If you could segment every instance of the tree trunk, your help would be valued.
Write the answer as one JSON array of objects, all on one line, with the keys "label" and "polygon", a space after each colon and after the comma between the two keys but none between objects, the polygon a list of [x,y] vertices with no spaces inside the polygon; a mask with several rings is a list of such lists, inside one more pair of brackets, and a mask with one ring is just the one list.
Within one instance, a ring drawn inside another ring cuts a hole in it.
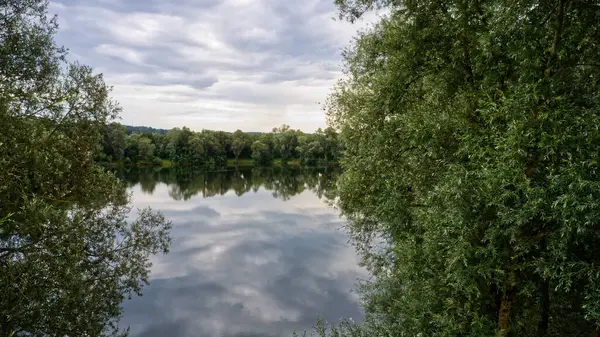
[{"label": "tree trunk", "polygon": [[[547,335],[549,324],[550,300],[550,285],[548,279],[542,279],[540,287],[540,313],[541,317],[538,326],[538,337],[543,337]],[[547,251],[546,237],[544,235],[540,242],[540,250],[543,258],[543,254]]]},{"label": "tree trunk", "polygon": [[553,63],[555,62],[558,50],[558,46],[561,41],[564,21],[564,13],[566,2],[569,0],[559,0],[557,11],[553,41],[550,51],[550,54],[547,61],[546,69],[544,73],[545,77],[549,78],[555,73],[554,68],[555,68]]},{"label": "tree trunk", "polygon": [[[556,60],[559,46],[562,36],[564,20],[564,16],[565,6],[568,0],[559,0],[558,2],[554,32],[554,36],[550,50],[550,54],[548,58],[544,75],[548,80],[555,73],[555,67],[554,63]],[[538,337],[543,337],[547,335],[549,323],[550,299],[549,289],[550,285],[548,280],[542,280],[540,286],[540,320],[538,324],[538,329],[537,333]],[[532,179],[533,170],[537,164],[539,154],[536,148],[533,152],[532,158],[525,171],[528,178]],[[546,238],[542,237],[540,250],[542,254],[546,251]],[[536,109],[533,114],[532,119],[536,121],[539,116],[540,110]]]},{"label": "tree trunk", "polygon": [[540,321],[538,325],[538,337],[543,337],[547,335],[549,323],[550,300],[549,289],[550,286],[548,281],[544,280],[541,285],[540,304],[540,310],[541,316]]},{"label": "tree trunk", "polygon": [[511,270],[503,288],[503,291],[500,304],[498,320],[498,328],[500,332],[499,337],[512,337],[510,322],[512,311],[513,306],[515,299],[516,292],[515,285],[515,271]]}]

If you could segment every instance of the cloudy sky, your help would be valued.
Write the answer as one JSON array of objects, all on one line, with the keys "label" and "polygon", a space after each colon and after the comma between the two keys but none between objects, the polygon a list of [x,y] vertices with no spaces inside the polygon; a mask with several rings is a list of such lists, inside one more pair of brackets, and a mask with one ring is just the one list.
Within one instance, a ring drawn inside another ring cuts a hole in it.
[{"label": "cloudy sky", "polygon": [[320,105],[341,73],[341,51],[360,28],[368,24],[372,17],[353,25],[337,19],[333,0],[127,0],[53,0],[49,11],[59,15],[60,29],[57,40],[70,49],[70,58],[91,66],[103,73],[108,83],[114,86],[113,96],[123,105],[122,123],[165,128],[187,126],[195,130],[210,129],[233,131],[239,128],[248,131],[267,131],[283,123],[309,132],[325,125],[325,117]]}]

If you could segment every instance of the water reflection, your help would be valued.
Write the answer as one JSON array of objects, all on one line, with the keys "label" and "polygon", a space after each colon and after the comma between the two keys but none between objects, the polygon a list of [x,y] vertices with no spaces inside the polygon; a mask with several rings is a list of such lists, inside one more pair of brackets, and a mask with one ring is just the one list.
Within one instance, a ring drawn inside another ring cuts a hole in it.
[{"label": "water reflection", "polygon": [[241,196],[250,191],[256,192],[261,188],[272,191],[273,197],[287,200],[291,197],[301,193],[308,189],[321,198],[326,195],[327,189],[337,176],[338,172],[332,169],[306,168],[284,168],[280,167],[219,171],[206,171],[190,168],[133,168],[122,169],[115,172],[118,177],[127,182],[130,187],[139,184],[142,191],[149,194],[153,193],[158,183],[168,184],[171,188],[170,193],[171,197],[176,200],[187,200],[193,196],[200,195],[205,198],[219,195],[223,195],[229,191],[234,191],[237,196]]},{"label": "water reflection", "polygon": [[170,255],[155,257],[150,286],[144,290],[144,296],[126,303],[123,324],[131,325],[131,336],[285,336],[296,330],[310,329],[319,314],[331,322],[343,317],[360,318],[361,312],[355,294],[351,292],[357,278],[364,276],[352,247],[348,245],[345,233],[339,230],[342,223],[335,211],[326,206],[323,199],[327,197],[327,188],[337,175],[333,171],[271,168],[221,172],[206,172],[182,169],[131,170],[118,172],[119,176],[128,181],[136,206],[149,206],[161,211],[174,223],[172,233],[174,240]]}]

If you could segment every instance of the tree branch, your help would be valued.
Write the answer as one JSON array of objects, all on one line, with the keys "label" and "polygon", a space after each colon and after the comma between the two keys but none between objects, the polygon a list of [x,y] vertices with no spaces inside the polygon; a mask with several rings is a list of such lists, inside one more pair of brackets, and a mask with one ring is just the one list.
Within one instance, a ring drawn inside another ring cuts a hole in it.
[{"label": "tree branch", "polygon": [[566,4],[568,0],[559,0],[557,17],[556,19],[556,23],[553,42],[550,50],[550,54],[547,63],[546,69],[544,73],[546,78],[550,78],[553,74],[553,68],[552,66],[557,54],[558,46],[561,40],[563,28],[564,18],[564,11]]}]

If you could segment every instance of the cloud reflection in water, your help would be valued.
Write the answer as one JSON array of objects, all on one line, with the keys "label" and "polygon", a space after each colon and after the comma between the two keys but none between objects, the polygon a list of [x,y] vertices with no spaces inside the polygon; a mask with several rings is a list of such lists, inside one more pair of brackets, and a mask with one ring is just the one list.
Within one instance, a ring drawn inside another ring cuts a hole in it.
[{"label": "cloud reflection in water", "polygon": [[[125,303],[125,313],[122,323],[131,327],[131,335],[135,337],[175,336],[281,336],[312,328],[319,314],[329,321],[336,321],[342,317],[359,319],[362,315],[356,294],[351,292],[357,279],[367,275],[358,265],[358,259],[345,234],[340,228],[343,223],[335,210],[331,209],[308,188],[303,188],[297,177],[291,183],[297,192],[282,196],[281,192],[260,188],[241,193],[232,189],[222,189],[212,197],[202,197],[206,192],[189,194],[187,198],[173,199],[173,191],[183,187],[160,182],[153,182],[151,193],[144,192],[139,184],[132,187],[134,204],[139,207],[149,206],[164,213],[173,223],[171,252],[167,255],[155,257],[151,277],[151,285],[145,288],[143,296]],[[280,178],[270,182],[271,187],[285,183],[286,179]],[[188,184],[197,184],[192,177]],[[204,183],[210,183],[203,176]]]}]

